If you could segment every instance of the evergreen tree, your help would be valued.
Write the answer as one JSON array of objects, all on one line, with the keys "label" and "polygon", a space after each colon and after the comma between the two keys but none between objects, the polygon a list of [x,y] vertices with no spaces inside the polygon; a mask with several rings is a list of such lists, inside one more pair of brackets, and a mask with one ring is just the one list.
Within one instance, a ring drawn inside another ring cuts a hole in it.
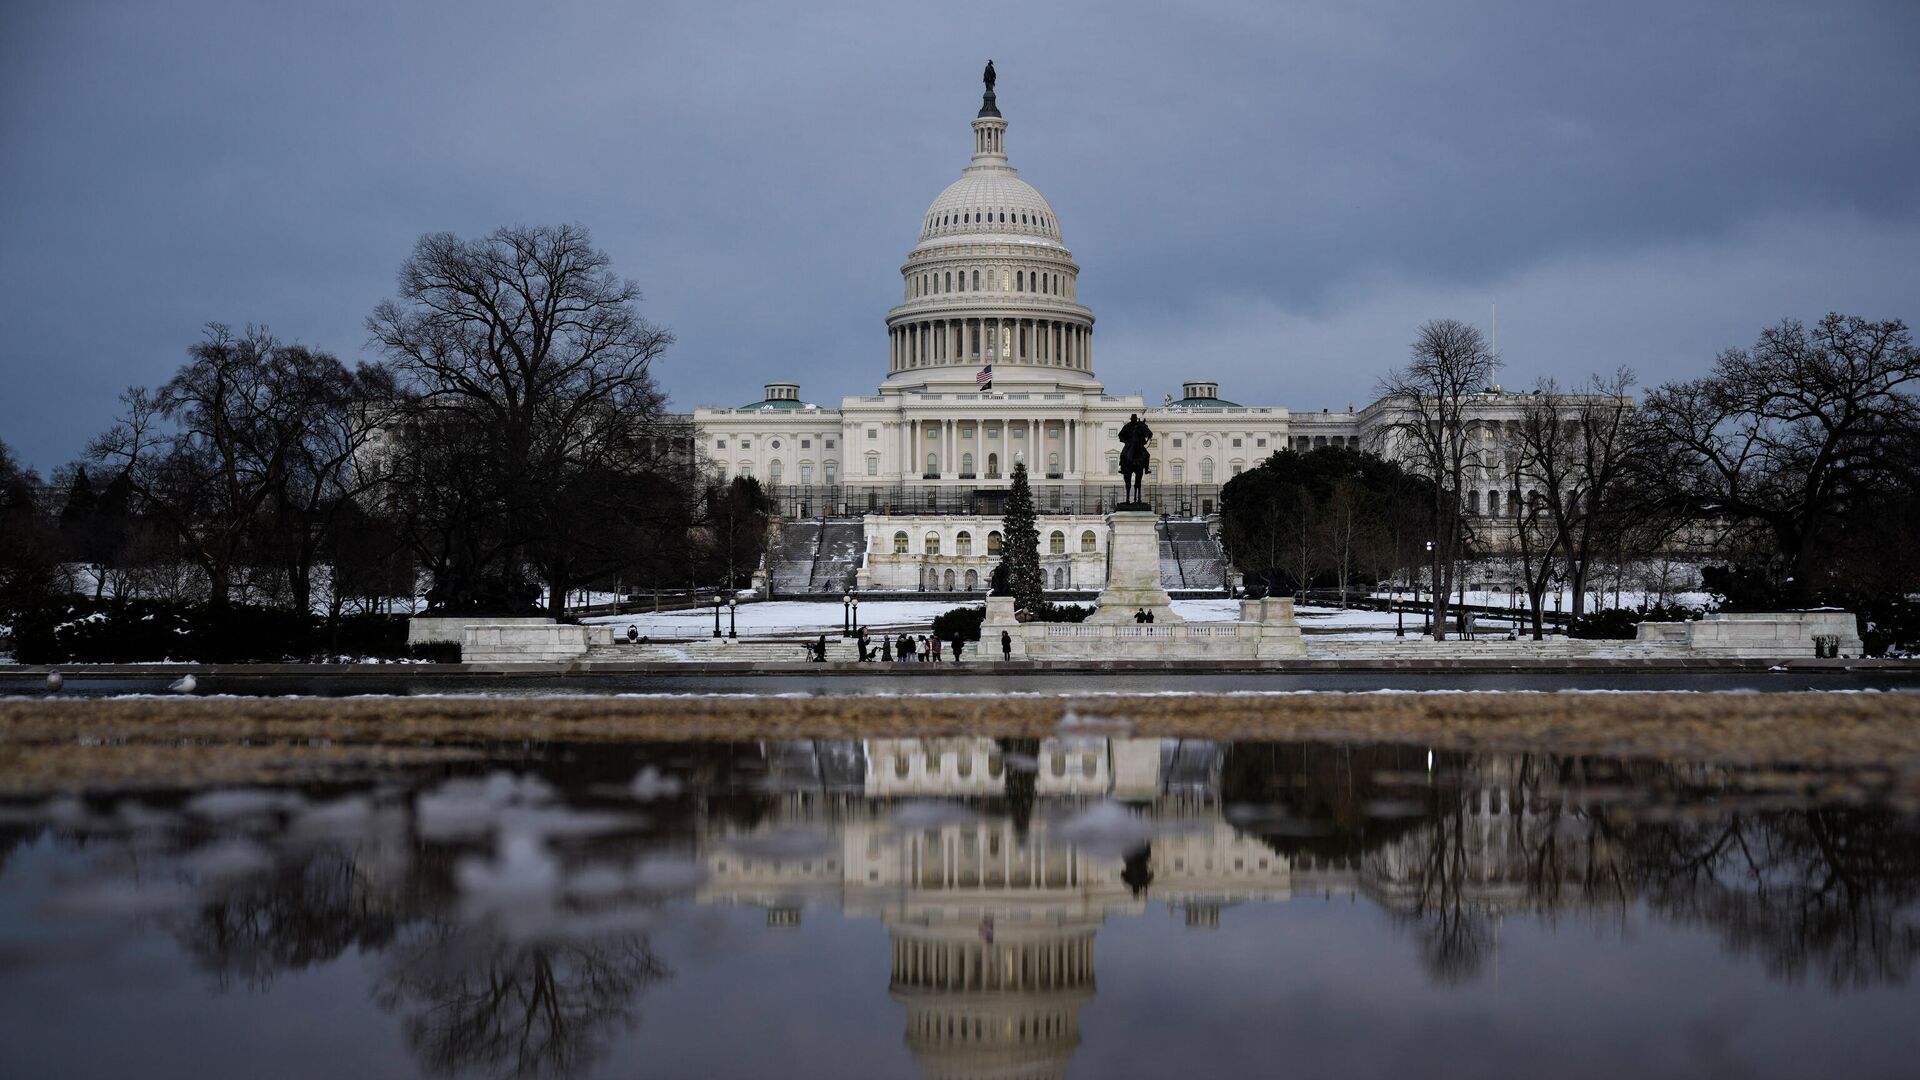
[{"label": "evergreen tree", "polygon": [[60,518],[63,525],[69,526],[87,521],[94,514],[98,501],[85,467],[76,469]]},{"label": "evergreen tree", "polygon": [[1015,599],[1015,608],[1036,614],[1043,609],[1044,578],[1039,559],[1038,536],[1033,500],[1024,462],[1016,462],[1013,468],[1011,486],[1004,516],[1002,565],[1006,567],[1007,586]]}]

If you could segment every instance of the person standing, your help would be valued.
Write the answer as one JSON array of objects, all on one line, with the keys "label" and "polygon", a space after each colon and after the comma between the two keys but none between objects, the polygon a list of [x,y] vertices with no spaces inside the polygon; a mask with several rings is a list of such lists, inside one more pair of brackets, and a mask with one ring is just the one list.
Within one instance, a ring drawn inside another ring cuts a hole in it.
[{"label": "person standing", "polygon": [[893,642],[894,638],[890,635],[883,635],[881,640],[882,642],[880,660],[885,663],[890,663],[894,661]]},{"label": "person standing", "polygon": [[953,653],[953,658],[955,663],[960,663],[963,650],[963,640],[957,633],[951,642]]},{"label": "person standing", "polygon": [[915,658],[915,638],[909,634],[902,634],[900,640],[900,648],[899,655],[902,662],[913,662]]},{"label": "person standing", "polygon": [[1001,633],[1000,640],[1003,656],[1003,660],[1010,661],[1012,650],[1012,640],[1009,632],[1004,629]]}]

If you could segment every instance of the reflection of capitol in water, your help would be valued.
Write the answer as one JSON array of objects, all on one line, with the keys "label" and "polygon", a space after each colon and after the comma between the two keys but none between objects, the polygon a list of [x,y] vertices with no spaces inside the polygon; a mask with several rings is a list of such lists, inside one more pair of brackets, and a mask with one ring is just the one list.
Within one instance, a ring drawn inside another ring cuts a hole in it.
[{"label": "reflection of capitol in water", "polygon": [[[1457,827],[1426,820],[1355,856],[1340,850],[1286,853],[1223,817],[1221,775],[1227,754],[1223,743],[1066,736],[1041,740],[1024,755],[984,737],[783,743],[766,747],[776,795],[773,810],[751,827],[710,820],[702,843],[709,877],[702,900],[766,906],[770,926],[797,925],[805,907],[825,905],[879,918],[891,936],[890,993],[906,1010],[906,1039],[928,1076],[1053,1076],[1062,1074],[1079,1038],[1079,1011],[1095,992],[1095,935],[1108,916],[1143,914],[1149,902],[1166,904],[1198,930],[1217,926],[1221,909],[1245,900],[1284,901],[1293,895],[1364,896],[1397,913],[1420,912],[1437,901],[1494,913],[1524,902],[1525,847],[1519,836],[1539,815],[1502,802],[1512,777],[1487,775],[1482,796],[1455,796]],[[785,850],[795,836],[825,834],[836,841],[827,849]],[[1086,813],[1107,799],[1126,804],[1130,815]],[[1433,886],[1436,857],[1450,878],[1438,896]]]}]

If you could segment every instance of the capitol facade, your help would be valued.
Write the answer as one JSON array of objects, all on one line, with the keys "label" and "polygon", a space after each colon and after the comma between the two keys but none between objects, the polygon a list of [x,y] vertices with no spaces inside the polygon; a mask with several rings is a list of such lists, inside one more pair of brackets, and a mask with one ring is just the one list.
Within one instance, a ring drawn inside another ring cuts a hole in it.
[{"label": "capitol facade", "polygon": [[768,383],[760,400],[735,407],[700,407],[693,413],[697,441],[723,481],[754,476],[776,499],[784,529],[768,559],[772,592],[785,595],[863,591],[981,591],[1000,556],[1000,517],[1014,466],[1025,464],[1040,517],[1041,557],[1049,589],[1086,592],[1105,584],[1107,514],[1122,498],[1117,431],[1135,413],[1155,432],[1143,498],[1162,516],[1163,583],[1172,591],[1221,592],[1232,584],[1214,534],[1221,484],[1284,448],[1373,445],[1388,426],[1385,406],[1299,414],[1278,406],[1246,406],[1222,397],[1216,383],[1194,378],[1153,406],[1139,395],[1108,394],[1095,369],[1095,312],[1079,297],[1077,265],[1053,205],[1010,164],[1006,123],[990,88],[971,126],[971,161],[923,214],[916,242],[901,267],[901,301],[886,313],[886,374],[875,393],[824,406],[804,401],[799,381]]}]

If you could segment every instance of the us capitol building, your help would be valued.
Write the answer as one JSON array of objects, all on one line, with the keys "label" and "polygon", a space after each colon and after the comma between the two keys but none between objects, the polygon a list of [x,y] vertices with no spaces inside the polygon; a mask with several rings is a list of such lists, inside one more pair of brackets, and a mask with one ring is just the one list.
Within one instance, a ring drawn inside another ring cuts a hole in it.
[{"label": "us capitol building", "polygon": [[990,81],[971,129],[971,161],[929,207],[903,266],[901,301],[887,313],[887,375],[874,395],[844,397],[836,409],[806,402],[798,382],[768,383],[761,400],[731,408],[700,407],[693,414],[697,440],[723,480],[753,476],[775,497],[784,526],[769,554],[770,587],[775,594],[837,593],[850,586],[865,591],[978,591],[1000,558],[1000,519],[1014,464],[1025,464],[1034,493],[1047,584],[1052,590],[1098,590],[1105,580],[1106,514],[1122,498],[1117,430],[1137,412],[1155,432],[1143,498],[1165,519],[1161,527],[1163,582],[1170,590],[1219,591],[1229,587],[1228,572],[1211,525],[1223,483],[1283,448],[1370,445],[1387,420],[1379,402],[1356,413],[1296,413],[1279,406],[1245,406],[1221,397],[1216,383],[1195,378],[1151,407],[1141,396],[1109,394],[1094,369],[1094,313],[1078,296],[1078,270],[1053,205],[1009,163],[1006,122]]}]

